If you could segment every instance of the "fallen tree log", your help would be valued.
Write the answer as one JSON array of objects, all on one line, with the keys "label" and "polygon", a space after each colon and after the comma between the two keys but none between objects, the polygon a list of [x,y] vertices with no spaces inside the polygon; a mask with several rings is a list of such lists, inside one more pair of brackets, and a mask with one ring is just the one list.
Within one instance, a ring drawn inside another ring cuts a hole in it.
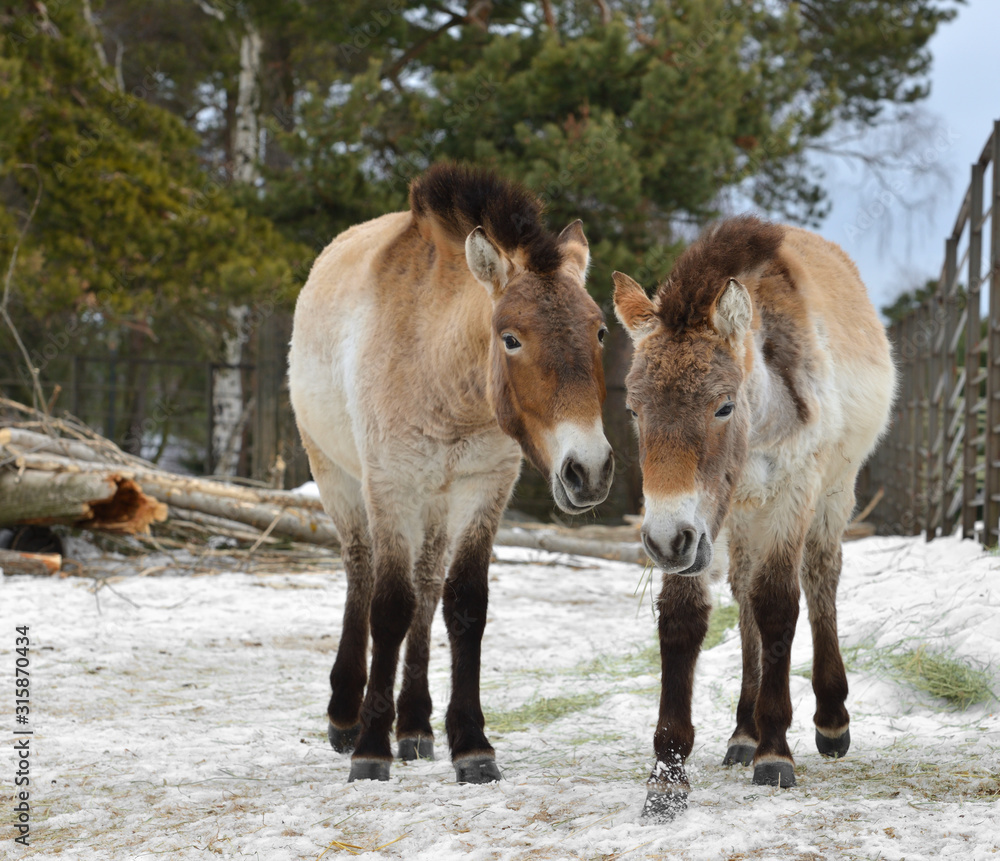
[{"label": "fallen tree log", "polygon": [[[12,463],[22,476],[33,476],[29,481],[41,484],[58,476],[68,481],[70,475],[81,479],[102,481],[110,477],[128,480],[150,497],[167,506],[174,506],[236,521],[262,531],[267,530],[274,536],[323,545],[339,545],[339,537],[332,521],[321,508],[314,505],[318,501],[287,492],[243,487],[210,480],[177,475],[154,469],[74,460],[60,455],[30,452],[17,454]],[[0,523],[4,523],[4,514],[16,516],[8,522],[41,522],[25,519],[17,499],[11,498],[8,503],[9,512],[0,511]],[[8,478],[16,473],[7,472],[0,475]]]},{"label": "fallen tree log", "polygon": [[[47,453],[88,462],[102,462],[107,465],[112,459],[111,454],[106,449],[85,441],[55,437],[16,427],[1,427],[0,432],[0,446],[9,450],[13,453]],[[124,457],[118,462],[124,462],[126,458]]]},{"label": "fallen tree log", "polygon": [[55,574],[59,572],[62,566],[62,557],[58,554],[43,554],[4,550],[0,550],[0,569],[6,575],[31,575],[38,576]]},{"label": "fallen tree log", "polygon": [[[0,463],[6,453],[8,461],[17,470],[0,471],[0,481],[19,475],[18,480],[38,484],[53,483],[54,492],[58,483],[128,481],[143,494],[175,510],[192,512],[241,524],[271,536],[325,546],[339,546],[339,536],[332,520],[325,512],[320,500],[291,492],[244,486],[165,472],[134,458],[128,463],[102,463],[103,448],[82,440],[65,441],[24,429],[0,428]],[[574,534],[574,530],[545,527],[527,529],[515,527],[499,529],[495,544],[499,546],[520,546],[538,550],[645,564],[647,558],[639,542],[614,540],[614,528],[607,531],[607,538]],[[28,522],[17,502],[9,502],[6,510],[0,507],[0,524],[14,513],[17,523]],[[61,452],[64,441],[69,445],[70,456]]]},{"label": "fallen tree log", "polygon": [[[81,440],[67,440],[20,428],[0,427],[0,448],[7,450],[15,463],[23,456],[21,463],[42,469],[57,469],[72,466],[79,471],[100,471],[111,466],[124,465],[133,477],[139,478],[147,474],[169,477],[203,489],[208,488],[214,493],[227,494],[235,498],[284,505],[293,504],[297,507],[312,510],[323,510],[322,502],[317,498],[292,492],[179,475],[167,472],[146,461],[124,453],[102,438],[100,443]],[[108,449],[109,445],[116,456],[110,463]]]},{"label": "fallen tree log", "polygon": [[340,545],[339,536],[333,521],[324,512],[302,508],[289,502],[280,506],[268,501],[257,501],[214,492],[215,488],[204,489],[203,483],[179,482],[176,478],[162,479],[154,475],[144,475],[141,479],[143,488],[154,497],[169,505],[235,521],[269,533],[274,536],[323,545]]},{"label": "fallen tree log", "polygon": [[151,523],[167,519],[166,506],[143,493],[135,482],[108,468],[103,472],[82,473],[74,472],[52,472],[29,469],[14,471],[0,471],[0,525],[48,525],[59,523],[126,533],[147,533]]},{"label": "fallen tree log", "polygon": [[494,542],[495,546],[515,546],[561,553],[642,564],[646,564],[648,558],[639,542],[616,542],[574,537],[568,530],[561,532],[543,529],[504,528],[499,530]]}]

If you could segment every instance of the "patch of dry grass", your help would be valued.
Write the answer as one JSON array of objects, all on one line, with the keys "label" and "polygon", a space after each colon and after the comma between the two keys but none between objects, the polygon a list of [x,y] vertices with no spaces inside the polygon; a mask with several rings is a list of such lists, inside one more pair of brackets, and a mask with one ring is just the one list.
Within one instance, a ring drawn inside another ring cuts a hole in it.
[{"label": "patch of dry grass", "polygon": [[988,702],[997,697],[990,685],[991,677],[987,669],[974,665],[970,659],[957,657],[940,651],[931,651],[925,644],[902,653],[888,655],[887,662],[899,678],[918,690],[924,691],[944,700],[959,710],[964,710],[975,704]]}]

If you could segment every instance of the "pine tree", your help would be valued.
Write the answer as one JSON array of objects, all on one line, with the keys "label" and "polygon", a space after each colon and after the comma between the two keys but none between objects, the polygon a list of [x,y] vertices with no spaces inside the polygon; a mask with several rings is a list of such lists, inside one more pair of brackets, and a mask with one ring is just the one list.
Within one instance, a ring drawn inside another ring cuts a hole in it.
[{"label": "pine tree", "polygon": [[101,65],[79,3],[60,4],[39,26],[34,3],[21,3],[14,18],[5,20],[0,52],[0,114],[6,125],[0,144],[0,259],[7,261],[40,179],[40,202],[22,245],[13,279],[19,324],[38,364],[49,365],[54,344],[61,360],[71,343],[79,350],[93,343],[111,344],[137,357],[155,355],[215,356],[227,323],[226,308],[235,301],[268,308],[290,303],[295,291],[294,269],[306,266],[307,250],[283,240],[269,221],[237,205],[225,178],[201,170],[198,136],[175,115],[154,103],[153,94],[171,83],[153,71],[123,92],[115,85],[112,70]]}]

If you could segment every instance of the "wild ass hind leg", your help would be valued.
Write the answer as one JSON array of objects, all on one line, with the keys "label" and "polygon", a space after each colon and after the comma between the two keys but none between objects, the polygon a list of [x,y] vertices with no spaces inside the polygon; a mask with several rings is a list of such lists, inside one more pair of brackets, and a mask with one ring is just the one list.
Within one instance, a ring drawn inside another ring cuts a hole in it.
[{"label": "wild ass hind leg", "polygon": [[752,765],[757,745],[757,734],[754,714],[760,687],[760,634],[755,619],[748,592],[750,578],[752,571],[751,561],[734,535],[730,542],[731,567],[730,572],[731,589],[739,608],[739,628],[741,640],[742,668],[741,692],[736,715],[736,726],[730,739],[723,762],[724,766],[739,764],[746,766]]},{"label": "wild ass hind leg", "polygon": [[403,678],[397,701],[397,720],[396,724],[397,758],[404,761],[420,759],[434,759],[434,737],[430,722],[432,706],[428,685],[428,670],[431,630],[434,614],[439,603],[444,575],[443,565],[447,539],[443,524],[439,521],[432,521],[426,528],[424,542],[414,570],[414,580],[416,588],[416,606],[406,641]]},{"label": "wild ass hind leg", "polygon": [[401,645],[408,632],[415,611],[416,599],[412,576],[414,547],[422,544],[419,519],[407,505],[393,504],[393,499],[404,495],[396,487],[388,486],[383,490],[376,488],[370,480],[368,489],[369,511],[381,513],[379,519],[372,518],[370,528],[373,546],[374,585],[370,610],[372,649],[369,677],[360,715],[361,728],[353,754],[349,782],[363,779],[388,780],[392,761],[390,734],[395,717],[394,686]]},{"label": "wild ass hind leg", "polygon": [[754,711],[758,742],[754,760],[753,785],[795,786],[794,761],[785,736],[793,716],[789,688],[790,655],[799,609],[799,571],[801,566],[804,537],[790,538],[773,548],[754,571],[749,592],[750,603],[760,636],[761,660],[760,686]]},{"label": "wild ass hind leg", "polygon": [[373,582],[372,556],[364,504],[360,483],[327,457],[300,427],[300,432],[324,507],[335,523],[341,538],[341,550],[348,586],[340,639],[334,664],[330,674],[331,696],[328,706],[328,737],[333,749],[341,754],[353,751],[360,729],[360,711],[367,678],[367,655],[369,631],[369,616]]},{"label": "wild ass hind leg", "polygon": [[657,727],[654,737],[655,764],[647,781],[647,793],[641,817],[646,822],[663,823],[671,821],[687,807],[687,796],[690,788],[684,765],[693,747],[694,733],[691,717],[691,709],[695,666],[708,626],[711,609],[711,602],[704,575],[687,577],[665,573],[658,602],[659,612],[658,628],[661,662],[661,694]]},{"label": "wild ass hind leg", "polygon": [[330,675],[331,696],[328,705],[328,738],[335,751],[349,754],[354,749],[360,729],[360,715],[367,677],[367,658],[369,631],[369,618],[373,584],[372,551],[366,534],[339,529],[343,542],[341,551],[344,562],[348,585],[341,635],[336,657]]},{"label": "wild ass hind leg", "polygon": [[816,729],[815,740],[818,751],[824,756],[837,758],[845,756],[850,746],[849,715],[845,706],[848,690],[848,683],[840,651],[837,627],[836,596],[842,564],[842,537],[854,500],[853,493],[848,491],[837,495],[837,502],[824,507],[818,512],[807,537],[801,580],[806,597],[813,642],[812,684],[816,699],[814,722]]},{"label": "wild ass hind leg", "polygon": [[[487,496],[487,502],[483,506],[481,492],[471,491],[480,500],[479,511],[456,532],[460,537],[443,589],[443,613],[449,637],[452,662],[452,693],[446,716],[446,728],[457,782],[479,784],[501,781],[502,775],[495,761],[495,752],[484,732],[485,723],[480,696],[481,646],[488,611],[488,569],[497,528],[517,475],[516,465],[510,473],[501,477]],[[458,511],[462,507],[452,503]]]}]

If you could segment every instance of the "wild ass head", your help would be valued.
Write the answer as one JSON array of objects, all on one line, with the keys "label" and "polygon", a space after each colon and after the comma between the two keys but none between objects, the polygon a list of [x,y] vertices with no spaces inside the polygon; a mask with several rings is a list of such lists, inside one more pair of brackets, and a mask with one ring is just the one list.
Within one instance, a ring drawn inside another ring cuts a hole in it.
[{"label": "wild ass head", "polygon": [[589,261],[589,248],[580,222],[576,220],[555,237],[536,235],[533,242],[509,252],[480,225],[468,234],[465,245],[468,268],[485,288],[493,304],[488,392],[500,428],[519,443],[527,459],[549,478],[551,492],[558,507],[569,513],[582,513],[603,501],[608,495],[613,476],[613,454],[603,432],[602,407],[606,394],[602,361],[603,342],[608,331],[602,313],[583,285]]},{"label": "wild ass head", "polygon": [[713,560],[713,544],[726,517],[747,456],[751,419],[745,383],[753,366],[752,334],[756,312],[750,292],[739,278],[749,278],[773,257],[784,236],[781,228],[749,218],[727,220],[697,241],[683,254],[653,300],[629,276],[614,272],[616,314],[633,339],[635,351],[627,381],[628,407],[637,424],[646,512],[641,532],[642,543],[653,561],[666,572],[695,576]]}]

